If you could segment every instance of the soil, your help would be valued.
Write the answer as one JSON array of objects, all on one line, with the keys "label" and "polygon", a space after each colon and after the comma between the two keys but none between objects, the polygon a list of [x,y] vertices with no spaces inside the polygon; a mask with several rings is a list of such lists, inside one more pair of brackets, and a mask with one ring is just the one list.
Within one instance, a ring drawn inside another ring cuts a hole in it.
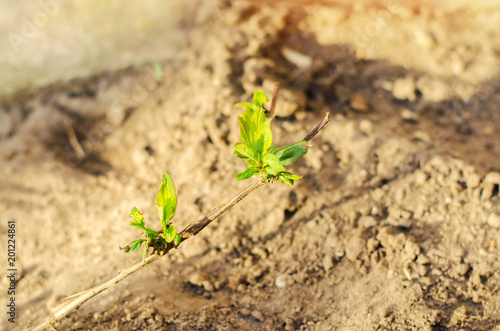
[{"label": "soil", "polygon": [[[167,171],[175,182],[179,202],[174,223],[178,229],[201,217],[248,185],[233,179],[246,166],[233,155],[232,145],[240,140],[235,103],[248,100],[257,88],[271,94],[275,82],[281,83],[273,141],[282,146],[302,139],[329,110],[333,120],[315,139],[309,153],[289,169],[305,177],[292,188],[276,183],[264,186],[173,252],[82,305],[55,326],[61,330],[378,330],[500,330],[500,71],[499,3],[484,0],[473,2],[418,2],[280,1],[224,1],[213,3],[188,1],[176,27],[186,40],[177,57],[162,62],[163,78],[155,77],[149,64],[83,77],[3,96],[0,112],[0,209],[3,215],[1,233],[7,233],[7,220],[16,220],[18,282],[16,286],[17,329],[34,326],[48,316],[56,301],[107,280],[123,268],[139,260],[141,254],[126,254],[118,249],[137,237],[137,230],[129,226],[128,212],[133,205],[145,212],[147,226],[157,224],[154,202],[161,175]],[[8,278],[2,277],[2,289],[8,288]],[[13,325],[4,320],[2,327],[10,330]],[[5,234],[0,245],[8,246]],[[2,303],[9,298],[2,290]]]}]

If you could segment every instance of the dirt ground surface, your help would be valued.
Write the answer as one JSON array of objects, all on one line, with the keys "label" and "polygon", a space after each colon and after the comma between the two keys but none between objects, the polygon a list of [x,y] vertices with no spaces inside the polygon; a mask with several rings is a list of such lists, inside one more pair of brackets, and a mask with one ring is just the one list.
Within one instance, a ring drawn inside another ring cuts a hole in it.
[{"label": "dirt ground surface", "polygon": [[[3,96],[0,111],[0,173],[1,247],[7,247],[7,220],[16,220],[17,318],[16,330],[40,324],[59,299],[101,283],[140,258],[140,253],[126,254],[118,249],[137,237],[137,230],[129,226],[128,212],[133,205],[145,212],[146,224],[157,224],[154,202],[162,174],[168,171],[175,183],[179,200],[174,225],[180,229],[226,201],[248,184],[233,179],[246,166],[233,155],[233,144],[240,140],[235,103],[248,100],[257,88],[271,94],[275,82],[281,83],[273,141],[280,146],[301,140],[329,110],[333,119],[315,139],[307,155],[289,168],[305,177],[292,188],[276,183],[262,187],[200,233],[169,254],[82,305],[55,326],[64,330],[500,330],[500,33],[500,7],[496,1],[455,2],[375,1],[303,1],[222,1],[217,3],[188,0],[175,27],[185,38],[177,57],[162,61],[163,78],[153,76],[152,63],[75,79]],[[7,303],[8,278],[1,277],[1,303]],[[14,329],[3,314],[1,328]],[[7,269],[7,254],[1,254],[3,272]]]}]

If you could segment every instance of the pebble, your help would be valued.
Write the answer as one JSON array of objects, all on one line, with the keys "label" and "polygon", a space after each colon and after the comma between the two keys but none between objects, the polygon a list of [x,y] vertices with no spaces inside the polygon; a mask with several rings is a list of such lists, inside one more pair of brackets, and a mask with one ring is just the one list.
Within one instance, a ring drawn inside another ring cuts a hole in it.
[{"label": "pebble", "polygon": [[444,81],[439,79],[433,78],[426,76],[422,76],[418,81],[416,85],[422,93],[423,97],[429,101],[438,102],[445,100],[449,97],[448,87]]},{"label": "pebble", "polygon": [[485,176],[484,181],[486,183],[500,184],[500,173],[498,172],[490,172]]},{"label": "pebble", "polygon": [[411,287],[414,293],[417,298],[418,299],[424,298],[423,297],[423,291],[421,285],[417,283],[414,283]]},{"label": "pebble", "polygon": [[421,141],[428,144],[431,144],[433,141],[431,137],[427,132],[420,130],[416,130],[414,133],[415,138],[416,138]]},{"label": "pebble", "polygon": [[468,188],[472,188],[473,189],[478,187],[480,183],[481,179],[479,175],[477,173],[473,173],[466,178],[467,186]]},{"label": "pebble", "polygon": [[369,110],[367,101],[366,100],[364,96],[358,93],[356,93],[352,95],[350,102],[350,107],[355,110],[359,111],[366,112]]},{"label": "pebble", "polygon": [[413,268],[417,274],[421,277],[425,276],[427,272],[427,268],[424,265],[420,264],[412,263]]},{"label": "pebble", "polygon": [[209,292],[213,292],[215,289],[213,283],[208,280],[204,280],[202,283],[202,285],[205,291]]},{"label": "pebble", "polygon": [[412,111],[408,109],[403,109],[401,112],[401,116],[404,121],[410,123],[417,123],[419,119],[417,114]]},{"label": "pebble", "polygon": [[461,260],[465,257],[466,253],[466,251],[463,247],[459,246],[452,246],[450,250],[450,259],[455,262],[461,262]]},{"label": "pebble", "polygon": [[331,254],[326,254],[323,258],[323,266],[325,270],[326,271],[327,271],[333,268],[334,264],[333,263],[333,258]]},{"label": "pebble", "polygon": [[288,317],[288,318],[285,319],[285,330],[288,331],[294,331],[295,329],[294,323],[293,319],[292,319]]},{"label": "pebble", "polygon": [[279,288],[283,288],[291,284],[292,282],[292,281],[291,277],[287,274],[282,274],[277,277],[275,281],[275,285]]},{"label": "pebble", "polygon": [[372,216],[362,216],[358,219],[358,223],[359,227],[363,228],[367,228],[378,225],[376,219]]},{"label": "pebble", "polygon": [[373,131],[373,125],[371,121],[366,119],[364,119],[360,121],[359,126],[359,130],[367,134],[371,134]]},{"label": "pebble", "polygon": [[289,117],[293,115],[293,114],[300,109],[303,109],[307,99],[305,94],[291,91],[286,89],[281,89],[279,93],[280,97],[280,101],[277,105],[276,112],[277,115],[283,117]]},{"label": "pebble", "polygon": [[313,59],[309,56],[287,47],[282,47],[281,52],[282,56],[295,65],[299,68],[306,68],[310,67],[313,63]]},{"label": "pebble", "polygon": [[419,282],[424,286],[429,286],[435,283],[434,282],[432,279],[433,278],[427,277],[421,277],[420,279],[419,277]]},{"label": "pebble", "polygon": [[353,236],[346,243],[345,250],[346,257],[352,262],[355,262],[360,254],[361,254],[365,245],[364,241],[361,238]]},{"label": "pebble", "polygon": [[410,76],[406,76],[408,77],[398,79],[394,81],[393,85],[392,90],[394,97],[398,99],[403,100],[407,99],[412,102],[416,100],[415,91],[415,84],[414,79]]},{"label": "pebble", "polygon": [[205,291],[209,292],[213,292],[215,289],[213,284],[212,283],[209,275],[201,272],[195,272],[188,278],[188,282],[196,286],[198,286],[203,287]]},{"label": "pebble", "polygon": [[251,314],[254,318],[261,322],[264,321],[264,317],[262,313],[260,311],[254,310]]},{"label": "pebble", "polygon": [[420,254],[417,259],[416,261],[417,263],[422,265],[429,264],[431,261],[426,255]]},{"label": "pebble", "polygon": [[463,276],[469,271],[470,267],[468,264],[464,263],[456,265],[453,268],[456,273],[460,276]]},{"label": "pebble", "polygon": [[500,228],[500,215],[493,213],[491,213],[488,218],[488,222],[487,220],[488,225],[494,228]]},{"label": "pebble", "polygon": [[493,197],[495,190],[497,184],[491,183],[485,183],[484,186],[483,190],[481,194],[481,198],[484,200],[488,200]]},{"label": "pebble", "polygon": [[420,249],[419,245],[414,242],[410,240],[409,240],[405,243],[402,255],[403,261],[407,261],[407,262],[415,260],[420,253]]}]

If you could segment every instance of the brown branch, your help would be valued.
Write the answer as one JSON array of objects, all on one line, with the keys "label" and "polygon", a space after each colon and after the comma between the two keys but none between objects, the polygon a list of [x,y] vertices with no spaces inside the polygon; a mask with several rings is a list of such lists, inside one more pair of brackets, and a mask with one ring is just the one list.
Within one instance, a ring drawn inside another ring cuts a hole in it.
[{"label": "brown branch", "polygon": [[309,141],[320,132],[329,121],[330,119],[330,114],[328,111],[322,120],[309,134],[305,136],[303,140],[308,141]]},{"label": "brown branch", "polygon": [[[172,249],[174,246],[170,244],[159,254],[151,254],[145,261],[141,261],[121,270],[117,275],[106,282],[68,297],[62,302],[58,306],[53,314],[41,324],[29,330],[42,330],[52,325],[57,322],[65,316],[91,298],[100,293],[115,285],[133,273],[139,270],[148,264],[153,262]],[[226,203],[218,207],[199,221],[194,222],[189,225],[180,233],[181,237],[181,243],[193,236],[197,234],[213,221],[219,217],[244,198],[249,194],[258,188],[268,183],[261,175],[259,179],[247,187]],[[328,122],[330,116],[328,112],[323,119],[303,140],[310,141]]]},{"label": "brown branch", "polygon": [[192,236],[196,235],[214,220],[216,219],[244,198],[249,194],[261,186],[262,186],[268,182],[266,180],[265,182],[261,176],[259,179],[250,185],[235,196],[229,201],[227,203],[220,206],[215,209],[209,214],[200,220],[192,223],[183,230],[180,234],[182,238],[181,242],[182,242]]},{"label": "brown branch", "polygon": [[275,85],[272,100],[271,107],[269,112],[269,116],[270,118],[274,118],[275,114],[275,108],[277,100],[280,84],[279,82],[276,82]]}]

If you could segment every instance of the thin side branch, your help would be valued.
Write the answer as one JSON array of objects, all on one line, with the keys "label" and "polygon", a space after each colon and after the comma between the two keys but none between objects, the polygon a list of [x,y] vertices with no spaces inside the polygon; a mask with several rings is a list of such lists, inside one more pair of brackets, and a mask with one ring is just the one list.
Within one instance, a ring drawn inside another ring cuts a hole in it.
[{"label": "thin side branch", "polygon": [[328,111],[322,120],[309,134],[305,136],[303,140],[308,141],[308,142],[321,131],[324,127],[329,122],[330,118],[330,114]]},{"label": "thin side branch", "polygon": [[265,185],[267,182],[260,177],[259,179],[250,185],[235,196],[231,200],[215,209],[209,214],[202,219],[196,222],[192,223],[183,230],[180,234],[182,239],[181,243],[188,238],[197,234],[213,221],[219,217],[233,206],[244,198],[249,194],[261,186]]},{"label": "thin side branch", "polygon": [[280,84],[279,82],[276,82],[275,85],[272,100],[271,107],[269,112],[269,116],[270,118],[274,118],[275,114],[275,110]]},{"label": "thin side branch", "polygon": [[[121,270],[117,275],[106,282],[68,297],[59,305],[55,311],[49,318],[39,325],[29,330],[42,330],[57,322],[73,310],[77,308],[85,302],[101,292],[106,290],[142,268],[148,264],[153,262],[172,249],[174,247],[169,245],[166,250],[161,252],[163,255],[153,254],[144,260],[146,261],[141,261]],[[221,205],[199,221],[194,222],[189,225],[180,233],[181,237],[181,243],[198,233],[228,210],[255,190],[268,182],[259,177],[259,179],[247,187],[226,203]],[[328,123],[330,116],[328,112],[323,119],[304,139],[309,141]],[[275,98],[273,95],[273,102],[271,110],[274,110]],[[280,84],[276,84],[275,95],[277,95],[277,90]]]}]

